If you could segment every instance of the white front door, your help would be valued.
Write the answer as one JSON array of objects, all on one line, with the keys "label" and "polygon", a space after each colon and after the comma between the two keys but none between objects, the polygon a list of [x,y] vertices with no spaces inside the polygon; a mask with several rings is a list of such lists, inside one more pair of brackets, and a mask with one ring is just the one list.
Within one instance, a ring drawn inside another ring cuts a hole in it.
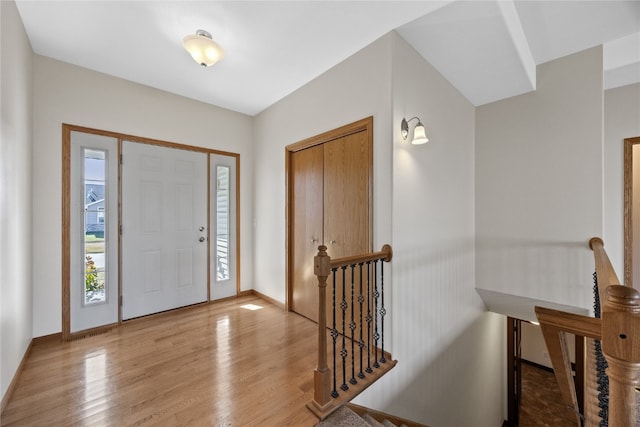
[{"label": "white front door", "polygon": [[207,154],[194,151],[123,141],[122,146],[121,188],[122,224],[121,237],[122,259],[122,319],[124,320],[201,302],[207,301],[207,248],[208,244],[207,191]]}]

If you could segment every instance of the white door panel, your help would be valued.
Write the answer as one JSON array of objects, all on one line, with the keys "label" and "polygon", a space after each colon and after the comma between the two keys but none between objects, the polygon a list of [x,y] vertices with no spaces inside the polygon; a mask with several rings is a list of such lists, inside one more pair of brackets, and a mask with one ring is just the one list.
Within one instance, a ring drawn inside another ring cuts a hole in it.
[{"label": "white door panel", "polygon": [[198,152],[123,141],[122,186],[122,316],[123,320],[197,303],[207,301],[207,155]]}]

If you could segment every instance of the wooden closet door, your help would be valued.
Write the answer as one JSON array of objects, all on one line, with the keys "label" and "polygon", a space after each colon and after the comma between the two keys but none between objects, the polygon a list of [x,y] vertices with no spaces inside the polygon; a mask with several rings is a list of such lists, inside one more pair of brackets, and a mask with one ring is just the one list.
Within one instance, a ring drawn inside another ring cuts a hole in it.
[{"label": "wooden closet door", "polygon": [[[362,131],[329,142],[324,145],[324,240],[329,256],[333,259],[371,252],[370,188],[371,153],[366,132]],[[343,288],[342,270],[338,270],[336,278],[336,326],[340,332],[344,330],[349,337],[348,325],[352,315],[356,324],[362,321],[357,300],[359,289],[355,287],[352,298],[352,271],[348,268],[345,272],[344,293]],[[331,300],[333,282],[330,280],[327,287],[327,326],[332,327],[333,306]],[[349,308],[345,313],[344,326],[339,306],[344,295]],[[354,273],[356,287],[358,282],[358,269]]]},{"label": "wooden closet door", "polygon": [[328,254],[332,259],[360,254],[371,251],[370,232],[370,178],[371,156],[366,130],[328,142],[324,144],[324,241],[328,249]]},{"label": "wooden closet door", "polygon": [[[288,204],[288,308],[314,321],[318,321],[318,284],[313,269],[313,260],[319,245],[326,245],[332,259],[371,252],[372,149],[372,119],[368,118],[298,143],[299,149],[288,149]],[[330,277],[327,289],[328,315],[327,319],[331,320],[332,283]],[[336,299],[338,305],[342,295],[340,281]]]},{"label": "wooden closet door", "polygon": [[319,145],[293,153],[290,166],[291,174],[291,184],[293,197],[290,222],[292,219],[294,232],[291,251],[292,255],[292,292],[291,309],[299,314],[317,321],[318,317],[318,289],[313,262],[318,246],[323,243],[323,146]]}]

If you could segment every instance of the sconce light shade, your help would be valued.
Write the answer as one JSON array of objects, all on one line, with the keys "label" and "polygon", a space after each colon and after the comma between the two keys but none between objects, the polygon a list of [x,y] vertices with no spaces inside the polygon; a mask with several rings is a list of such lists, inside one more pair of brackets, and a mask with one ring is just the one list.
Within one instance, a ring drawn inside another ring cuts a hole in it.
[{"label": "sconce light shade", "polygon": [[406,140],[408,136],[409,132],[409,128],[408,123],[412,120],[416,119],[418,122],[414,129],[413,137],[411,143],[414,145],[426,144],[429,140],[426,135],[425,127],[424,126],[418,117],[414,117],[408,120],[407,121],[404,117],[401,122],[401,133],[402,137]]},{"label": "sconce light shade", "polygon": [[197,63],[204,67],[208,67],[213,65],[224,57],[224,51],[222,47],[212,39],[211,34],[203,30],[198,30],[195,35],[188,35],[183,38],[183,46]]},{"label": "sconce light shade", "polygon": [[415,145],[426,144],[429,140],[426,135],[425,128],[421,122],[418,122],[418,123],[414,129],[414,135],[412,140],[411,143]]}]

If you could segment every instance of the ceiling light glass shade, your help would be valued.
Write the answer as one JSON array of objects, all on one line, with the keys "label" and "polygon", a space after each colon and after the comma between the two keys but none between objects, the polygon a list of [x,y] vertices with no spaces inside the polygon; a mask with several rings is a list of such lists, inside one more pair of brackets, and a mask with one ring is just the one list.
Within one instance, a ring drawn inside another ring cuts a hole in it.
[{"label": "ceiling light glass shade", "polygon": [[212,39],[210,34],[203,30],[198,30],[195,35],[188,35],[183,38],[183,46],[197,63],[204,67],[208,67],[213,65],[224,57],[224,51],[222,47]]},{"label": "ceiling light glass shade", "polygon": [[420,122],[418,122],[414,129],[414,133],[412,141],[413,146],[414,145],[418,145],[427,143],[429,140],[426,135],[426,133],[424,125]]}]

